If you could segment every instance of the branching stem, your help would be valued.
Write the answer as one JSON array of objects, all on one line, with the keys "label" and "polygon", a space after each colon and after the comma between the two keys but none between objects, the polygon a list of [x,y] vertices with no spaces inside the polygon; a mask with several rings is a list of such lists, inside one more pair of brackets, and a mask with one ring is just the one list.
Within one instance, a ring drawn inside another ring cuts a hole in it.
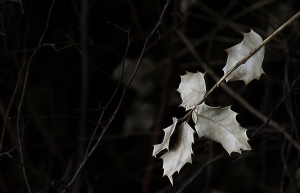
[{"label": "branching stem", "polygon": [[[219,87],[222,82],[235,70],[240,66],[243,64],[244,64],[254,55],[263,47],[273,38],[277,35],[286,27],[295,21],[300,15],[300,11],[296,14],[286,22],[274,32],[267,38],[263,41],[261,45],[255,49],[249,54],[241,60],[234,65],[223,77],[219,79],[219,80],[204,96],[197,104],[198,105],[204,102],[207,97],[218,87]],[[186,120],[192,113],[195,110],[196,106],[188,112],[181,120]]]}]

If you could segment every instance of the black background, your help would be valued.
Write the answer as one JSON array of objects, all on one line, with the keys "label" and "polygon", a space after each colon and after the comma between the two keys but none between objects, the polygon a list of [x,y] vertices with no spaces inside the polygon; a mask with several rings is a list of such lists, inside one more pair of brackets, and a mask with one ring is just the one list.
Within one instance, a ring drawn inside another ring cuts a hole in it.
[{"label": "black background", "polygon": [[[1,18],[0,39],[0,87],[1,133],[4,119],[12,99],[9,116],[6,126],[0,160],[0,192],[28,192],[22,171],[19,149],[17,137],[17,118],[19,114],[20,121],[18,127],[22,136],[22,148],[27,177],[32,192],[60,192],[76,172],[83,158],[79,151],[86,148],[102,111],[101,107],[105,106],[111,98],[119,82],[116,78],[117,67],[122,63],[128,40],[127,33],[118,28],[130,31],[131,42],[126,59],[126,77],[111,104],[105,111],[102,126],[106,125],[121,98],[123,87],[130,76],[144,45],[146,39],[156,25],[164,8],[165,1],[111,0],[87,0],[88,12],[84,25],[80,25],[82,2],[73,0],[55,1],[47,24],[51,0],[36,1],[26,0],[21,3],[17,1],[0,1]],[[175,91],[185,71],[205,71],[186,47],[173,28],[177,23],[181,22],[177,28],[189,39],[204,62],[219,76],[223,76],[222,69],[226,63],[227,54],[224,50],[242,41],[243,37],[240,32],[249,32],[251,28],[265,39],[300,9],[300,2],[295,0],[280,1],[228,0],[224,1],[212,0],[173,0],[166,10],[161,24],[150,40],[149,44],[160,40],[146,52],[139,73],[124,98],[121,107],[93,155],[88,160],[79,177],[66,192],[207,192],[211,193],[224,192],[295,192],[300,190],[299,165],[299,151],[281,134],[271,126],[265,126],[249,143],[254,149],[242,157],[234,152],[230,157],[220,144],[195,136],[193,164],[186,164],[179,173],[173,175],[175,185],[171,186],[167,177],[163,177],[162,160],[152,157],[153,144],[161,143],[163,136],[162,129],[172,124],[172,117],[184,117],[184,109],[178,106],[181,102],[179,94]],[[265,74],[258,80],[251,81],[247,86],[241,81],[226,83],[252,106],[267,117],[281,100],[300,73],[299,18],[277,36],[267,45],[263,67]],[[272,119],[281,125],[292,136],[294,141],[299,144],[299,132],[298,103],[299,83],[296,83],[290,94],[273,114]],[[232,109],[240,114],[236,118],[241,126],[248,129],[248,136],[252,135],[264,122],[218,87],[207,99],[205,103],[211,106],[225,106],[232,105]],[[82,53],[82,28],[86,29],[87,47],[88,75],[87,111],[84,137],[80,131]],[[207,74],[207,88],[211,88],[216,82]],[[212,163],[206,164],[222,153],[224,155]],[[189,184],[188,182],[197,171],[201,171]],[[96,139],[100,136],[102,128],[96,132]],[[130,127],[126,126],[129,120],[133,120]],[[192,11],[182,22],[180,19]],[[21,111],[18,115],[18,107],[21,103]],[[27,82],[23,81],[28,71]],[[142,95],[141,87],[146,90]],[[21,102],[23,89],[25,94]],[[17,92],[13,98],[14,88]],[[184,10],[184,5],[190,5]],[[46,33],[42,35],[47,25]]]}]

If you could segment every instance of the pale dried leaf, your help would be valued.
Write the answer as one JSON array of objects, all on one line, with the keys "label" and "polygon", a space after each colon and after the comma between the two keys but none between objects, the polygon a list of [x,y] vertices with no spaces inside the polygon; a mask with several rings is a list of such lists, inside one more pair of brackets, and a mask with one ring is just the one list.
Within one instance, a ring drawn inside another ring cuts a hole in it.
[{"label": "pale dried leaf", "polygon": [[164,175],[162,176],[168,176],[169,180],[173,185],[173,181],[172,176],[177,170],[178,174],[180,170],[185,164],[186,163],[192,163],[191,154],[193,153],[192,148],[192,143],[194,143],[194,136],[193,138],[194,130],[185,122],[184,122],[177,128],[178,132],[178,137],[176,142],[174,146],[167,152],[162,156],[161,157],[163,160]]},{"label": "pale dried leaf", "polygon": [[[255,49],[261,45],[263,41],[260,35],[259,35],[252,30],[248,33],[243,33],[244,37],[243,41],[240,43],[226,50],[228,54],[227,62],[225,67],[223,69],[225,75],[236,63],[237,63],[242,59],[252,52]],[[258,81],[260,77],[264,72],[261,66],[263,61],[264,57],[265,48],[263,46],[259,51],[250,58],[246,63],[241,65],[226,78],[226,81],[228,81],[243,80],[247,85],[251,80],[255,79],[258,79]]]},{"label": "pale dried leaf", "polygon": [[153,155],[155,158],[157,154],[161,151],[165,149],[169,150],[169,144],[170,138],[174,131],[176,127],[177,121],[178,121],[176,117],[173,117],[173,124],[170,126],[164,129],[163,129],[165,133],[165,135],[162,143],[160,144],[154,145]]},{"label": "pale dried leaf", "polygon": [[246,129],[242,128],[236,120],[237,113],[231,110],[229,106],[224,108],[214,107],[207,106],[207,105],[203,103],[198,105],[192,115],[193,120],[195,123],[196,130],[200,138],[203,136],[213,140],[222,144],[226,151],[230,154],[233,152],[241,153],[241,150],[252,150],[248,142],[248,138],[246,134]]},{"label": "pale dried leaf", "polygon": [[179,105],[186,108],[186,110],[191,109],[201,101],[206,92],[206,87],[204,78],[204,74],[200,72],[195,73],[187,72],[186,71],[186,75],[181,76],[181,81],[178,89],[177,90],[180,94],[182,99],[182,103],[183,104]]}]

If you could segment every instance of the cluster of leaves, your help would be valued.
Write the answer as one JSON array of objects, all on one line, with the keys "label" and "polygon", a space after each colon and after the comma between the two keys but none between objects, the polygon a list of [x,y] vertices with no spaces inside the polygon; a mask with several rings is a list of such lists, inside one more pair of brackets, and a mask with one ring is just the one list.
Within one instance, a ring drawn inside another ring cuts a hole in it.
[{"label": "cluster of leaves", "polygon": [[[154,145],[153,156],[155,157],[160,152],[165,149],[169,150],[161,156],[163,160],[164,175],[168,176],[169,180],[173,184],[172,176],[176,171],[179,172],[182,167],[187,163],[192,163],[191,154],[193,153],[192,148],[192,143],[194,143],[194,130],[187,122],[191,116],[195,125],[195,129],[199,137],[203,136],[222,144],[222,145],[229,154],[236,152],[241,153],[241,150],[251,150],[246,133],[246,129],[240,126],[236,119],[237,113],[231,110],[230,106],[222,108],[220,107],[211,107],[205,104],[204,100],[211,91],[207,92],[204,78],[205,74],[198,72],[196,73],[186,72],[186,75],[181,76],[181,81],[177,90],[181,94],[182,102],[181,106],[188,112],[182,119],[173,118],[173,124],[164,129],[165,135],[161,144]],[[221,79],[228,81],[242,80],[247,84],[254,79],[258,79],[264,73],[261,66],[264,56],[264,46],[250,58],[243,65],[237,66],[239,62],[257,48],[262,45],[262,38],[252,30],[248,33],[243,33],[244,37],[242,42],[226,50],[228,57],[226,65],[223,69],[224,75]],[[178,137],[173,147],[169,148],[170,137],[177,128]],[[183,122],[178,126],[178,122]]]}]

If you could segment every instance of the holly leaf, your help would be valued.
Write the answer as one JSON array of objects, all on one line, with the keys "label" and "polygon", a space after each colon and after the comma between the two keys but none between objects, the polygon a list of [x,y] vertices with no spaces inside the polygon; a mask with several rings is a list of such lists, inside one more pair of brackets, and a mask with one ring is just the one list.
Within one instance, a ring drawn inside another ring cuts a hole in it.
[{"label": "holly leaf", "polygon": [[176,127],[177,121],[178,121],[176,117],[173,117],[173,124],[170,126],[164,129],[163,129],[165,133],[165,135],[162,143],[160,144],[154,145],[154,149],[152,154],[155,158],[157,154],[161,151],[165,149],[169,150],[169,144],[170,138],[174,131]]},{"label": "holly leaf", "polygon": [[[242,59],[248,55],[255,49],[261,45],[263,41],[260,35],[259,35],[252,30],[248,33],[243,33],[244,37],[243,41],[240,43],[226,50],[225,50],[228,54],[227,62],[225,67],[223,69],[225,75],[236,63],[237,63]],[[229,75],[226,79],[226,81],[230,81],[243,80],[247,85],[251,80],[255,79],[259,80],[260,77],[264,72],[262,68],[262,64],[264,57],[265,48],[263,46],[259,51],[252,56],[246,63],[240,66]]]},{"label": "holly leaf", "polygon": [[183,104],[179,105],[187,109],[186,110],[194,108],[201,100],[205,94],[206,92],[206,87],[204,78],[204,74],[200,72],[195,73],[187,72],[186,70],[186,75],[181,76],[181,81],[177,90],[180,94],[182,99],[182,103]]},{"label": "holly leaf", "polygon": [[192,115],[192,118],[195,124],[196,130],[199,137],[203,136],[210,139],[222,144],[222,145],[229,154],[236,152],[241,153],[241,150],[252,150],[248,142],[248,138],[246,134],[246,129],[242,128],[236,120],[237,113],[231,110],[229,106],[224,108],[214,107],[207,106],[206,104],[202,103],[196,107]]},{"label": "holly leaf", "polygon": [[194,143],[194,136],[193,138],[194,130],[185,122],[183,122],[177,129],[178,133],[178,137],[177,140],[172,148],[162,156],[161,155],[161,159],[163,159],[163,166],[164,172],[163,176],[168,176],[169,180],[173,186],[173,180],[172,176],[177,170],[178,174],[180,170],[186,163],[192,163],[191,154],[193,153],[192,148],[192,143]]}]

